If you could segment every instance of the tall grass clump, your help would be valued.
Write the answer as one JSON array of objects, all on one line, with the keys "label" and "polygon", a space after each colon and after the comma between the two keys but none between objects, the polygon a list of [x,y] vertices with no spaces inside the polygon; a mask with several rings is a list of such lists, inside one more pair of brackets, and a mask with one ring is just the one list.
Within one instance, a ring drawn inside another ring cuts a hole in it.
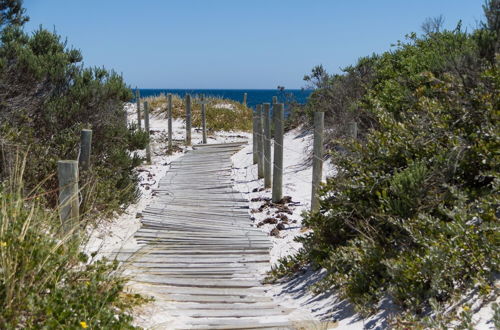
[{"label": "tall grass clump", "polygon": [[34,191],[27,196],[22,178],[25,162],[13,170],[10,179],[0,184],[0,329],[25,328],[82,328],[130,329],[131,316],[128,316],[123,293],[124,280],[116,275],[117,264],[103,260],[89,263],[89,257],[79,251],[82,238],[80,228],[63,228],[59,219],[57,210],[46,209],[41,197],[42,191]]},{"label": "tall grass clump", "polygon": [[[241,103],[232,100],[214,97],[206,97],[207,105],[206,104],[207,128],[210,132],[221,131],[250,131],[252,127],[252,110]],[[160,113],[166,117],[167,111],[167,102],[165,94],[157,96],[144,98],[140,101],[147,101],[155,113]],[[173,93],[172,98],[172,112],[173,118],[181,119],[185,119],[185,100]],[[198,95],[193,95],[192,100],[192,125],[195,127],[201,127],[201,105],[198,103],[200,99]]]},{"label": "tall grass clump", "polygon": [[[285,261],[274,272],[284,274],[307,264],[326,269],[328,274],[316,288],[320,291],[335,288],[361,311],[367,313],[373,312],[381,298],[388,297],[404,311],[416,316],[410,326],[418,327],[420,318],[431,310],[449,304],[463,294],[472,290],[484,295],[498,295],[495,279],[499,271],[500,201],[499,197],[500,139],[499,2],[491,0],[485,7],[487,15],[497,15],[475,31],[466,34],[459,26],[453,31],[431,32],[421,36],[410,34],[406,42],[398,42],[396,49],[361,61],[358,66],[351,68],[351,72],[368,72],[370,76],[358,85],[359,95],[346,96],[346,100],[352,99],[349,106],[337,108],[316,108],[327,112],[332,117],[344,115],[330,109],[354,112],[349,117],[361,119],[364,135],[357,140],[343,138],[339,135],[331,137],[330,144],[340,144],[344,147],[329,150],[339,170],[336,177],[328,179],[322,188],[320,212],[306,215],[304,223],[311,231],[301,239],[304,245],[299,255]],[[315,92],[315,96],[340,93],[337,89],[344,79],[331,77]],[[320,101],[312,97],[312,105]]]}]

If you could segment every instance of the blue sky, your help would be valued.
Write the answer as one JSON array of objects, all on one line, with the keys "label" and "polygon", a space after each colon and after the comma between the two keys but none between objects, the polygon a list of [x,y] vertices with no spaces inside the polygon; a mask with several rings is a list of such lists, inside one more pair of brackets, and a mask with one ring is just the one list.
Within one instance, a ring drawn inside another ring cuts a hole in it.
[{"label": "blue sky", "polygon": [[340,67],[355,63],[359,57],[388,50],[391,44],[402,39],[409,32],[420,32],[421,23],[428,17],[445,16],[445,27],[453,28],[461,18],[465,27],[472,30],[482,18],[482,0],[301,0],[34,0],[25,0],[24,4],[31,19],[25,29],[30,32],[41,25],[66,37],[69,44],[82,51],[85,65],[106,67],[122,73],[127,83],[142,88],[226,88],[243,89],[276,88],[279,84],[291,89],[304,86],[303,77],[314,65],[323,64],[329,72],[338,72]]}]

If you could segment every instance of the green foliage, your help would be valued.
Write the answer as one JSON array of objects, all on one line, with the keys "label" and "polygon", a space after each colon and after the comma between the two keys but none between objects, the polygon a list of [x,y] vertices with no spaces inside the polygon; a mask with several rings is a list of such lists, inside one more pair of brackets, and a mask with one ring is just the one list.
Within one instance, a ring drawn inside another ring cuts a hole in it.
[{"label": "green foliage", "polygon": [[128,142],[128,149],[131,151],[142,149],[146,149],[145,148],[149,140],[149,136],[147,131],[142,130],[138,130],[135,124],[131,125],[127,136]]},{"label": "green foliage", "polygon": [[500,328],[500,306],[498,303],[494,303],[492,304],[493,314],[493,323],[495,327],[496,328]]},{"label": "green foliage", "polygon": [[79,236],[71,232],[63,233],[60,228],[57,210],[47,210],[41,202],[40,195],[35,194],[26,198],[22,196],[23,184],[15,175],[11,184],[0,185],[0,327],[4,329],[21,328],[81,328],[80,322],[85,322],[90,328],[129,329],[131,318],[127,313],[128,307],[121,302],[121,293],[125,280],[116,276],[117,262],[112,263],[104,260],[90,263],[87,256],[79,252],[80,241]]},{"label": "green foliage", "polygon": [[[303,224],[313,230],[302,240],[304,247],[300,253],[316,266],[325,268],[329,273],[319,286],[334,287],[362,311],[371,313],[378,300],[387,295],[404,310],[418,314],[427,310],[431,301],[446,302],[476,285],[484,294],[491,291],[493,274],[499,270],[499,195],[500,139],[499,135],[500,81],[498,54],[493,64],[484,49],[485,38],[478,41],[479,30],[467,35],[458,28],[453,31],[436,32],[420,37],[410,34],[408,42],[398,42],[397,49],[361,61],[344,77],[329,77],[325,87],[317,90],[309,102],[318,106],[318,99],[339,88],[333,87],[343,79],[354,79],[351,72],[370,71],[370,79],[358,81],[360,93],[351,99],[360,119],[371,123],[361,140],[333,140],[329,143],[341,143],[346,150],[331,152],[339,171],[338,176],[329,179],[322,189],[321,211],[306,216]],[[471,326],[466,314],[462,317],[464,329]],[[282,266],[289,269],[297,264],[288,260]]]},{"label": "green foliage", "polygon": [[[63,329],[80,328],[130,329],[131,316],[126,312],[132,305],[126,303],[140,303],[142,298],[127,299],[122,292],[126,280],[119,277],[116,263],[91,260],[80,252],[81,241],[85,239],[85,226],[134,200],[137,196],[137,177],[132,170],[141,160],[129,151],[145,146],[146,134],[127,127],[123,104],[133,96],[119,75],[101,68],[85,68],[80,64],[82,57],[78,50],[68,48],[58,35],[41,28],[29,36],[19,28],[26,21],[20,0],[0,1],[0,168],[0,295],[0,328],[59,328]],[[80,184],[82,199],[80,224],[69,233],[61,230],[57,207],[58,186],[55,171],[58,159],[78,159],[80,132],[84,128],[92,128],[93,138],[90,170],[80,173]],[[19,168],[19,157],[28,154],[23,165]]]},{"label": "green foliage", "polygon": [[23,24],[30,19],[25,15],[25,10],[22,6],[22,0],[0,0],[0,28],[13,25],[15,26],[19,26]]},{"label": "green foliage", "polygon": [[[96,195],[100,198],[96,201],[96,208],[113,210],[119,205],[134,199],[137,194],[135,187],[137,178],[131,171],[137,163],[127,151],[142,147],[147,139],[143,132],[134,132],[126,127],[124,105],[132,96],[131,91],[125,86],[122,77],[113,72],[109,72],[102,68],[84,68],[79,63],[82,59],[80,52],[74,49],[68,49],[65,42],[61,41],[58,35],[41,28],[29,36],[13,25],[2,31],[0,49],[0,93],[2,100],[0,104],[0,130],[4,145],[15,146],[24,150],[31,150],[25,173],[26,184],[29,189],[43,181],[45,190],[52,191],[58,186],[55,177],[45,180],[53,174],[58,159],[77,159],[80,133],[81,128],[91,128],[93,132],[92,159],[92,175],[85,175],[86,181],[82,181],[80,186],[94,186]],[[12,157],[12,152],[5,147],[3,157]],[[9,169],[0,167],[0,173],[7,177]],[[54,205],[56,195],[49,195],[49,202]]]}]

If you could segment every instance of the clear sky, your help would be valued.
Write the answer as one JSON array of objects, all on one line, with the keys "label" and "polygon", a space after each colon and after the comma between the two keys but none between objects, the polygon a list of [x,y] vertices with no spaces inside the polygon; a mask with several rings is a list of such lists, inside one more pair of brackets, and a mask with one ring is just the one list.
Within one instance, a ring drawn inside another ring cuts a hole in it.
[{"label": "clear sky", "polygon": [[50,30],[54,29],[68,40],[68,44],[83,51],[85,65],[106,67],[122,73],[128,84],[142,88],[203,88],[240,89],[276,88],[279,84],[291,89],[304,86],[303,77],[314,65],[323,64],[329,72],[339,72],[339,68],[356,62],[359,57],[388,50],[391,44],[402,39],[409,32],[421,32],[420,26],[427,17],[445,16],[445,27],[452,29],[461,18],[465,27],[472,30],[482,18],[482,0],[248,0],[25,0],[24,4],[31,19],[25,29],[30,32],[42,25]]}]

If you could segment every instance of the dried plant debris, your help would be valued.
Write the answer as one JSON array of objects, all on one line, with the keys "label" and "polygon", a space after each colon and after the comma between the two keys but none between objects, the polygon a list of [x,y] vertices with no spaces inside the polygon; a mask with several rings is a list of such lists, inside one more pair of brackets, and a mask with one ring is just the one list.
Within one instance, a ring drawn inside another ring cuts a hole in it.
[{"label": "dried plant debris", "polygon": [[272,229],[269,235],[272,236],[279,237],[280,235],[280,233],[278,229],[277,228],[273,228],[275,229]]},{"label": "dried plant debris", "polygon": [[260,227],[264,225],[265,224],[276,224],[278,223],[278,219],[271,217],[269,217],[265,219],[257,224],[257,227]]}]

